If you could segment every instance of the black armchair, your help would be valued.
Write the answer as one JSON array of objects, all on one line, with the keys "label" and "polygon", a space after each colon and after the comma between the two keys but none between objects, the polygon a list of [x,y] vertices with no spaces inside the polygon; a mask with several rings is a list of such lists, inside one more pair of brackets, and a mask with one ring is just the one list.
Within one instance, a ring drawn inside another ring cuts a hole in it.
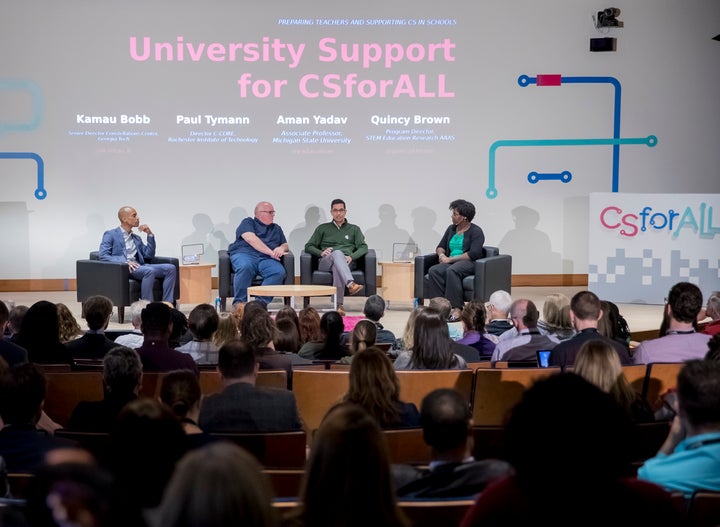
[{"label": "black armchair", "polygon": [[[376,254],[374,249],[368,249],[367,254],[355,261],[355,268],[352,272],[354,282],[364,286],[363,292],[364,296],[370,296],[377,293],[377,261]],[[300,256],[300,283],[303,285],[333,285],[333,278],[331,272],[318,271],[319,257],[310,254],[303,250]],[[308,307],[310,298],[304,298],[304,306]]]},{"label": "black armchair", "polygon": [[[229,255],[227,250],[218,250],[218,295],[220,298],[220,307],[222,311],[226,311],[227,297],[234,298],[234,273]],[[280,260],[284,267],[286,272],[286,276],[283,285],[292,285],[295,281],[295,269],[294,256],[291,251],[282,256]],[[262,277],[257,276],[253,281],[251,285],[262,285]]]},{"label": "black armchair", "polygon": [[[512,259],[511,255],[500,255],[498,247],[484,246],[483,251],[483,257],[475,260],[475,269],[474,274],[463,278],[463,295],[465,301],[475,300],[482,302],[487,302],[490,296],[494,291],[501,290],[511,293]],[[429,281],[427,274],[430,267],[440,262],[437,253],[432,254],[416,256],[414,270],[414,294],[418,301],[418,305],[423,305],[424,300],[427,296]]]},{"label": "black armchair", "polygon": [[[124,323],[124,308],[141,298],[141,282],[131,277],[127,263],[123,262],[109,262],[99,260],[99,251],[94,251],[89,254],[89,259],[76,260],[77,302],[83,302],[89,297],[95,295],[104,295],[111,299],[118,310],[118,323]],[[176,302],[180,295],[179,262],[178,258],[155,256],[150,263],[166,263],[173,264],[176,268],[177,277],[173,297]],[[154,299],[158,301],[162,300],[162,283],[161,279],[156,279],[153,290]]]}]

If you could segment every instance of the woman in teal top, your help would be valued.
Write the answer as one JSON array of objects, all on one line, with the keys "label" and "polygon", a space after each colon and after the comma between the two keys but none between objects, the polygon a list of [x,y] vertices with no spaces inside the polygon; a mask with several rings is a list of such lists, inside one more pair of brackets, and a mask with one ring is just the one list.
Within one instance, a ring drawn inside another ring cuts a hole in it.
[{"label": "woman in teal top", "polygon": [[475,213],[474,204],[462,199],[451,201],[449,208],[452,212],[452,223],[446,230],[435,251],[439,257],[439,263],[431,267],[428,272],[429,280],[428,296],[432,298],[438,296],[447,298],[452,304],[451,320],[459,320],[464,306],[462,280],[473,273],[475,260],[483,257],[483,247],[485,239],[483,231],[480,227],[472,223]]}]

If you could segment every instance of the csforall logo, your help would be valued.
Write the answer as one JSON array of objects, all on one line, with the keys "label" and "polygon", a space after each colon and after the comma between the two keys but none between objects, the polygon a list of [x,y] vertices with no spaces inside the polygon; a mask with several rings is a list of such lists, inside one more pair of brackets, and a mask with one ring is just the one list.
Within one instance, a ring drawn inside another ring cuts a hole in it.
[{"label": "csforall logo", "polygon": [[649,206],[645,206],[638,212],[627,212],[617,206],[608,206],[601,210],[599,218],[600,222],[606,229],[617,230],[621,236],[634,237],[651,229],[655,231],[667,231],[671,233],[673,238],[678,238],[681,233],[690,231],[702,238],[712,239],[716,234],[720,234],[720,226],[713,226],[713,206],[702,202],[697,207],[687,206],[683,211],[677,211],[673,209],[661,210],[655,210]]}]

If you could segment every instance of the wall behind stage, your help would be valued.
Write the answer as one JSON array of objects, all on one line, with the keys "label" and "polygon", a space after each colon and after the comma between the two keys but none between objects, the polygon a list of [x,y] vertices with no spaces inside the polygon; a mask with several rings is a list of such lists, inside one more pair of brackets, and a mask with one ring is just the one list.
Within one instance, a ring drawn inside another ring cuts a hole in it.
[{"label": "wall behind stage", "polygon": [[[329,202],[336,197],[346,198],[349,220],[360,225],[382,261],[391,258],[393,242],[415,241],[423,252],[431,252],[450,220],[449,201],[461,197],[474,202],[488,242],[513,255],[514,274],[584,274],[588,272],[588,206],[591,192],[719,193],[720,153],[720,43],[711,39],[720,32],[720,3],[715,0],[638,0],[617,4],[623,29],[595,29],[592,16],[609,5],[587,0],[434,1],[416,0],[350,2],[123,1],[34,0],[5,3],[0,25],[0,217],[2,221],[0,272],[1,279],[73,278],[75,260],[97,248],[103,230],[116,226],[119,206],[132,204],[157,234],[160,255],[180,255],[182,244],[205,243],[208,262],[234,238],[234,229],[259,200],[270,200],[296,254],[318,223],[329,220]],[[590,53],[589,38],[617,37],[617,52]]]}]

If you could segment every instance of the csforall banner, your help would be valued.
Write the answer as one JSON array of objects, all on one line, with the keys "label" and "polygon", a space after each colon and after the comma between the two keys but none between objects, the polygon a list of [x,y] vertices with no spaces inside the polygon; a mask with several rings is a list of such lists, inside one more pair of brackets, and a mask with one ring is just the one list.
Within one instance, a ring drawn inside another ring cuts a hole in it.
[{"label": "csforall banner", "polygon": [[687,281],[698,285],[706,299],[712,291],[720,290],[720,194],[660,194],[590,193],[589,222],[588,288],[601,298],[623,303],[663,304],[669,290],[676,282]]}]

